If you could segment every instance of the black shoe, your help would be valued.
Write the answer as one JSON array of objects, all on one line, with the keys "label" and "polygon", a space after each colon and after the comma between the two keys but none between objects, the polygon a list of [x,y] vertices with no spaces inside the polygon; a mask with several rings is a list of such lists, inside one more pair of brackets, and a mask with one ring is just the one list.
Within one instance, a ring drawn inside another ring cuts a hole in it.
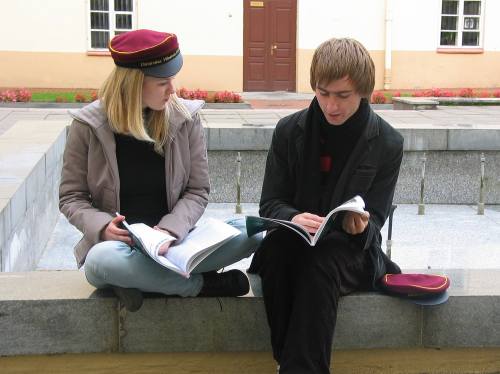
[{"label": "black shoe", "polygon": [[116,286],[112,286],[113,291],[118,298],[121,304],[125,307],[127,311],[132,312],[139,310],[143,303],[143,296],[141,291],[135,288],[124,288]]},{"label": "black shoe", "polygon": [[239,270],[234,269],[223,273],[211,272],[203,273],[203,286],[198,296],[207,297],[222,297],[224,296],[233,297],[245,295],[249,292],[249,281],[245,274]]}]

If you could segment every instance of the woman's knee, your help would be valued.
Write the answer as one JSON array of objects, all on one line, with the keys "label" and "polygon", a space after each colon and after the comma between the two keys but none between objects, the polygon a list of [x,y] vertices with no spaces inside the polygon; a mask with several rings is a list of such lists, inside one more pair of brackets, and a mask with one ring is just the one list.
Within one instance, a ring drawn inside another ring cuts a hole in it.
[{"label": "woman's knee", "polygon": [[130,246],[122,242],[116,241],[104,241],[93,246],[90,250],[85,260],[85,270],[86,274],[91,273],[102,278],[106,278],[108,273],[114,269],[122,266],[123,258],[129,256],[132,250]]}]

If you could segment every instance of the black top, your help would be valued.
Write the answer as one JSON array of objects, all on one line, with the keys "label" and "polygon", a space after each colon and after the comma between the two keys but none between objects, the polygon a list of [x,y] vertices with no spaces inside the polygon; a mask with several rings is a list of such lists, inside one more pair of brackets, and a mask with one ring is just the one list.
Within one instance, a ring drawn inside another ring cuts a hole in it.
[{"label": "black top", "polygon": [[369,110],[369,103],[363,98],[358,109],[346,122],[341,125],[333,125],[329,124],[321,111],[320,138],[320,163],[322,195],[326,198],[324,203],[328,204],[328,200],[331,194],[325,194],[326,189],[333,190],[348,159],[353,149],[365,128],[367,123]]},{"label": "black top", "polygon": [[121,209],[120,213],[125,216],[128,223],[134,223],[141,222],[151,226],[157,225],[163,216],[167,213],[165,167],[165,161],[164,157],[154,151],[153,144],[149,142],[138,140],[130,136],[119,134],[115,134],[116,148],[116,152],[120,181],[120,205]]}]

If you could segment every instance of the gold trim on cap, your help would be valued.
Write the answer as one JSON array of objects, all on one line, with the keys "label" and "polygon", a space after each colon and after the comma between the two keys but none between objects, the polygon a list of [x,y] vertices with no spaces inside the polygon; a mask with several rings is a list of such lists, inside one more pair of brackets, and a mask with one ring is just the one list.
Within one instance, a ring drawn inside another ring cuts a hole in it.
[{"label": "gold trim on cap", "polygon": [[112,48],[111,44],[114,38],[109,42],[109,49],[116,53],[121,54],[131,54],[149,50],[161,45],[168,41],[171,38],[175,36],[175,34],[170,34],[172,35],[167,36],[167,38],[159,43],[151,47],[145,48],[143,49],[130,52],[124,52],[118,51],[113,48]]}]

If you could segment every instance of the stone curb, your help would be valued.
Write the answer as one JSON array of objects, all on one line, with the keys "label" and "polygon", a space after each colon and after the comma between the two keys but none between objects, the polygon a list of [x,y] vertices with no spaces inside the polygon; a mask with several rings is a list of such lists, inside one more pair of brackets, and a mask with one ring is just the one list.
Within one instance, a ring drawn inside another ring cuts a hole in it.
[{"label": "stone curb", "polygon": [[[0,355],[8,355],[105,352],[207,352],[270,351],[269,336],[262,297],[225,298],[182,298],[147,295],[143,306],[137,313],[129,313],[119,307],[117,299],[108,292],[96,291],[86,282],[83,272],[76,271],[42,272],[0,274],[0,331],[10,339],[0,339]],[[452,294],[446,304],[430,307],[424,307],[399,299],[375,293],[359,293],[341,298],[334,342],[334,349],[441,347],[500,347],[500,323],[490,317],[496,313],[500,304],[500,295],[468,295]]]}]

